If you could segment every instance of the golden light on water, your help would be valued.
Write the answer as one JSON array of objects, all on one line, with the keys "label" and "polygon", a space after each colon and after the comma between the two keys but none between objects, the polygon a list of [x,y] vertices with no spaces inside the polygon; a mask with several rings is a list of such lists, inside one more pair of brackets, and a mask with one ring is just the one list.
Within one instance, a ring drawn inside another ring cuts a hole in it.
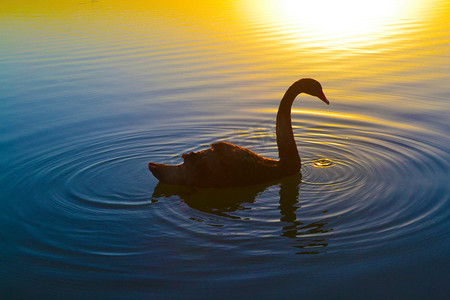
[{"label": "golden light on water", "polygon": [[[292,117],[295,121],[298,115],[313,115],[333,119],[335,123],[339,123],[343,120],[351,120],[370,123],[375,124],[383,124],[381,125],[413,130],[411,129],[416,129],[408,124],[406,124],[399,122],[395,122],[384,120],[377,118],[365,115],[361,115],[348,113],[344,113],[329,111],[322,111],[302,109],[298,109],[292,108]],[[279,108],[263,109],[258,109],[260,108],[251,110],[252,112],[269,113],[275,115]]]},{"label": "golden light on water", "polygon": [[331,0],[302,1],[288,0],[277,0],[275,8],[278,7],[275,11],[290,24],[306,28],[320,35],[341,37],[368,34],[378,30],[384,23],[396,18],[403,12],[407,12],[412,0],[386,0],[370,1],[348,0],[335,1]]},{"label": "golden light on water", "polygon": [[[49,22],[53,18],[71,19],[77,25],[84,25],[87,17],[90,20],[89,27],[97,26],[99,30],[107,28],[109,24],[139,24],[139,27],[151,32],[159,30],[151,20],[166,19],[186,20],[190,24],[195,24],[195,30],[226,33],[228,39],[233,39],[236,32],[242,33],[254,27],[250,26],[251,21],[257,23],[262,30],[258,32],[272,42],[274,39],[284,43],[289,42],[306,44],[324,46],[331,48],[344,48],[350,43],[357,42],[361,44],[365,42],[373,42],[399,32],[398,24],[412,20],[421,20],[424,9],[440,4],[438,0],[379,0],[375,1],[341,0],[248,0],[226,1],[207,1],[203,0],[189,1],[171,0],[163,1],[149,0],[145,1],[139,0],[122,1],[118,0],[104,1],[85,1],[69,0],[65,1],[47,0],[37,1],[25,0],[23,1],[8,1],[1,5],[0,16],[23,15],[21,14],[44,15]],[[102,18],[92,19],[88,15],[102,11]],[[225,22],[217,21],[217,17],[223,13]],[[169,21],[164,27],[171,26]]]},{"label": "golden light on water", "polygon": [[385,38],[392,26],[400,23],[404,20],[415,18],[420,12],[421,0],[384,0],[372,1],[342,0],[338,1],[328,0],[305,1],[299,0],[266,0],[252,3],[253,7],[248,6],[247,9],[260,12],[266,22],[271,23],[281,31],[285,31],[293,38],[304,39],[306,36],[308,41],[320,40],[321,44],[333,47],[345,47],[348,43],[358,41],[359,43],[372,42],[378,38]]},{"label": "golden light on water", "polygon": [[313,166],[319,168],[324,168],[332,166],[334,164],[332,160],[325,158],[321,158],[313,161]]}]

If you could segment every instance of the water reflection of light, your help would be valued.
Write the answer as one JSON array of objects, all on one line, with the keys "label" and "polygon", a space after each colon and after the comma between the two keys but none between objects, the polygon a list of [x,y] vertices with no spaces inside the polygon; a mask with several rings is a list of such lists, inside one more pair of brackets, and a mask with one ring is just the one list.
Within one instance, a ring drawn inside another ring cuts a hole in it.
[{"label": "water reflection of light", "polygon": [[286,29],[291,36],[307,36],[312,40],[319,40],[328,46],[334,47],[338,45],[343,46],[351,42],[372,41],[377,36],[385,36],[384,31],[388,31],[390,25],[395,24],[409,18],[414,18],[421,0],[387,0],[369,1],[347,0],[317,0],[313,1],[293,0],[267,0],[253,3],[252,10],[262,10],[265,23],[269,22],[280,28]]},{"label": "water reflection of light", "polygon": [[[333,120],[340,120],[345,119],[377,124],[406,129],[412,129],[417,130],[417,128],[408,124],[398,122],[394,122],[373,117],[365,115],[361,115],[345,113],[332,112],[320,111],[301,109],[292,109],[292,119],[294,120],[300,115],[313,115],[322,117],[327,118]],[[275,115],[278,109],[276,107],[271,109],[262,109],[250,110],[260,112],[273,114]],[[332,124],[328,124],[329,126],[333,126]]]},{"label": "water reflection of light", "polygon": [[325,158],[321,158],[313,161],[314,168],[315,167],[319,167],[323,168],[332,166],[333,165],[333,161],[329,159]]},{"label": "water reflection of light", "polygon": [[381,0],[375,1],[343,0],[339,1],[329,0],[308,1],[276,0],[279,5],[278,12],[289,22],[302,27],[306,27],[322,35],[333,36],[350,36],[373,32],[382,24],[387,21],[398,16],[400,12],[405,10],[406,4],[412,1],[400,0]]}]

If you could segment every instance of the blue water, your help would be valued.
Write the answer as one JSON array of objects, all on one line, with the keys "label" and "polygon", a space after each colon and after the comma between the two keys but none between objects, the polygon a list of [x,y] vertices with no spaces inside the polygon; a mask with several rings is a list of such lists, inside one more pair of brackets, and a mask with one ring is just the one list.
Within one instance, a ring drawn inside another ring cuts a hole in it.
[{"label": "blue water", "polygon": [[[448,3],[420,7],[421,18],[400,18],[367,41],[356,39],[330,47],[331,41],[290,24],[262,24],[257,13],[235,15],[235,5],[196,4],[199,11],[156,3],[136,4],[69,1],[60,7],[25,4],[7,6],[0,18],[0,290],[3,298],[81,299],[269,298],[316,299],[324,298],[361,299],[449,299],[450,241],[449,163],[450,159],[449,50]],[[302,76],[319,79],[331,104],[327,106],[312,97],[301,95],[294,104],[292,118],[295,137],[303,163],[301,175],[262,185],[222,190],[199,190],[159,185],[147,168],[147,162],[181,163],[181,154],[204,149],[213,142],[224,141],[243,146],[265,156],[276,159],[275,118],[278,103],[287,87]]]}]

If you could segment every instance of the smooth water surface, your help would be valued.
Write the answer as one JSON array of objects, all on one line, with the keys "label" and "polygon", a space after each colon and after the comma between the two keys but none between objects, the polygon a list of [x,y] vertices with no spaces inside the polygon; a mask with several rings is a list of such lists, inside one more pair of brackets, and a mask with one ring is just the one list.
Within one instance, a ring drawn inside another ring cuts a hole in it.
[{"label": "smooth water surface", "polygon": [[[170,1],[8,1],[0,3],[0,291],[7,298],[83,299],[266,298],[449,299],[450,236],[449,229],[450,94],[449,27],[450,7],[447,1],[375,1],[362,5],[356,1],[271,1]],[[276,159],[275,117],[279,101],[290,84],[303,77],[319,79],[331,104],[327,106],[313,97],[300,95],[294,105],[292,115],[294,132],[302,160],[302,175],[256,186],[222,190],[197,190],[160,186],[147,169],[147,162],[180,163],[182,153],[206,149],[211,142],[228,141]]]}]

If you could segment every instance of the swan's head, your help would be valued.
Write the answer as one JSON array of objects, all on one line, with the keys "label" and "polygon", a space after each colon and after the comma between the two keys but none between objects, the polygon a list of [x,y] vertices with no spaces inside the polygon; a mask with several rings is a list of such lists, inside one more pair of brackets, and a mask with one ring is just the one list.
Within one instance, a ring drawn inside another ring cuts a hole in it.
[{"label": "swan's head", "polygon": [[313,79],[309,78],[304,78],[300,80],[299,79],[298,83],[301,83],[302,91],[303,92],[310,95],[318,97],[320,99],[328,105],[329,105],[329,102],[324,93],[321,85],[319,82]]}]

